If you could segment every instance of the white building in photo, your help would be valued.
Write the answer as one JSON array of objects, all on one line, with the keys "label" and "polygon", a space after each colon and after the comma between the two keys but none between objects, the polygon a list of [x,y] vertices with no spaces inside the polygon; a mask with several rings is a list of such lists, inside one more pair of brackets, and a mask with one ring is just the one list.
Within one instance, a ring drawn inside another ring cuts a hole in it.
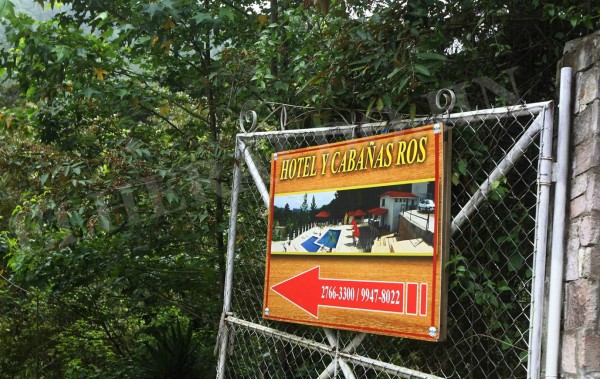
[{"label": "white building in photo", "polygon": [[387,213],[381,216],[382,224],[380,225],[386,227],[391,231],[397,230],[399,226],[399,216],[402,211],[416,208],[420,200],[418,196],[410,192],[392,191],[388,191],[380,195],[379,207],[387,209]]}]

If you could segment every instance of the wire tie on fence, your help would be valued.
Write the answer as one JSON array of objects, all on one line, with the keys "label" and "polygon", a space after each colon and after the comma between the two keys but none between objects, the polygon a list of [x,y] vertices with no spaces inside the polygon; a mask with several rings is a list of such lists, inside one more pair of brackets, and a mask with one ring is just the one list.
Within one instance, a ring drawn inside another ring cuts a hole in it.
[{"label": "wire tie on fence", "polygon": [[353,130],[353,137],[356,138],[360,138],[365,136],[364,132],[363,131],[361,126],[360,125],[356,125]]},{"label": "wire tie on fence", "polygon": [[390,127],[391,123],[391,119],[389,118],[388,118],[385,125],[383,131],[382,129],[382,134],[387,134],[391,132]]}]

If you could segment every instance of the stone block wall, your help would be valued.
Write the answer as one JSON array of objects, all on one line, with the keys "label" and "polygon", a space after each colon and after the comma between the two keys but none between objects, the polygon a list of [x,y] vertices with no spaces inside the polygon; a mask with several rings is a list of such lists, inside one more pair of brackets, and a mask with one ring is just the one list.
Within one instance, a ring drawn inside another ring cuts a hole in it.
[{"label": "stone block wall", "polygon": [[567,379],[600,378],[600,247],[600,30],[588,36],[569,42],[565,47],[565,54],[562,61],[561,67],[572,67],[574,71],[573,114],[570,146],[571,156],[569,205],[566,231],[568,239],[565,252],[564,301],[561,355],[560,369],[561,377]]}]

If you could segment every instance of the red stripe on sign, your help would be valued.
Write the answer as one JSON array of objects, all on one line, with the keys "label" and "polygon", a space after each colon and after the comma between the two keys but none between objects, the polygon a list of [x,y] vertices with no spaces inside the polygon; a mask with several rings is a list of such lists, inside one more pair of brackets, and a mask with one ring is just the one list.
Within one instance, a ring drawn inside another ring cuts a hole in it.
[{"label": "red stripe on sign", "polygon": [[428,287],[427,283],[421,283],[420,307],[420,316],[426,316],[427,314],[427,291]]},{"label": "red stripe on sign", "polygon": [[[267,241],[266,273],[265,278],[264,308],[269,308],[269,298],[270,278],[271,276],[270,271],[271,251],[273,231],[274,213],[275,181],[274,179],[271,184],[270,195],[269,213],[268,228],[269,226]],[[276,159],[272,159],[271,164],[271,172],[276,172],[277,163]],[[238,195],[240,190],[238,184]]]},{"label": "red stripe on sign", "polygon": [[[441,251],[441,235],[439,226],[435,224],[433,239],[434,243],[433,262],[432,266],[433,270],[432,281],[432,302],[431,325],[436,325],[436,315],[438,308],[436,308],[437,277],[438,255]],[[440,123],[440,133],[435,134],[435,173],[434,200],[437,204],[441,203],[439,190],[444,187],[441,170],[442,168],[440,154],[446,154],[441,139],[444,133],[443,129],[444,125]],[[436,205],[434,212],[434,220],[439,220],[440,208]]]},{"label": "red stripe on sign", "polygon": [[406,302],[407,300],[406,312],[407,314],[416,315],[417,315],[418,290],[418,284],[416,283],[407,283],[407,291]]},{"label": "red stripe on sign", "polygon": [[404,283],[402,282],[400,283],[399,284],[399,300],[398,298],[399,304],[400,313],[404,313],[405,296],[405,292]]}]

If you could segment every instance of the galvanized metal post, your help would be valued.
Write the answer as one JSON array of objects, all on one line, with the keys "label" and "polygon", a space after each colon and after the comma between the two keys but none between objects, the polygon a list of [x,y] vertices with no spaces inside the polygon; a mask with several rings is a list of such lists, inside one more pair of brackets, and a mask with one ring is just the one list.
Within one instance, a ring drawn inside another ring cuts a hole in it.
[{"label": "galvanized metal post", "polygon": [[233,273],[235,250],[235,240],[237,225],[238,201],[240,189],[241,175],[241,155],[240,146],[236,143],[235,152],[235,159],[232,188],[232,193],[228,237],[225,281],[224,285],[223,308],[219,330],[217,344],[219,348],[219,353],[217,369],[217,378],[221,379],[224,378],[225,366],[227,355],[227,349],[229,338],[229,334],[225,319],[231,308],[232,291],[233,281]]},{"label": "galvanized metal post", "polygon": [[564,247],[565,217],[569,161],[569,140],[571,116],[572,78],[572,68],[561,68],[560,96],[559,101],[559,121],[557,155],[557,161],[558,165],[554,204],[552,240],[551,268],[548,307],[548,327],[546,350],[546,360],[545,364],[546,378],[558,378],[560,339],[560,327],[562,303],[564,267]]},{"label": "galvanized metal post", "polygon": [[261,176],[247,147],[239,136],[235,147],[240,149],[245,161],[249,171],[256,184],[257,188],[266,207],[269,208],[270,198],[269,191],[264,183]]},{"label": "galvanized metal post", "polygon": [[528,379],[539,379],[541,360],[541,346],[543,317],[545,272],[549,219],[549,204],[552,179],[552,147],[553,125],[553,104],[551,103],[545,110],[543,114],[543,125],[540,137],[541,141],[538,174],[538,203],[537,208],[534,255],[533,278],[532,276],[533,286],[531,297],[529,348],[528,371]]}]

